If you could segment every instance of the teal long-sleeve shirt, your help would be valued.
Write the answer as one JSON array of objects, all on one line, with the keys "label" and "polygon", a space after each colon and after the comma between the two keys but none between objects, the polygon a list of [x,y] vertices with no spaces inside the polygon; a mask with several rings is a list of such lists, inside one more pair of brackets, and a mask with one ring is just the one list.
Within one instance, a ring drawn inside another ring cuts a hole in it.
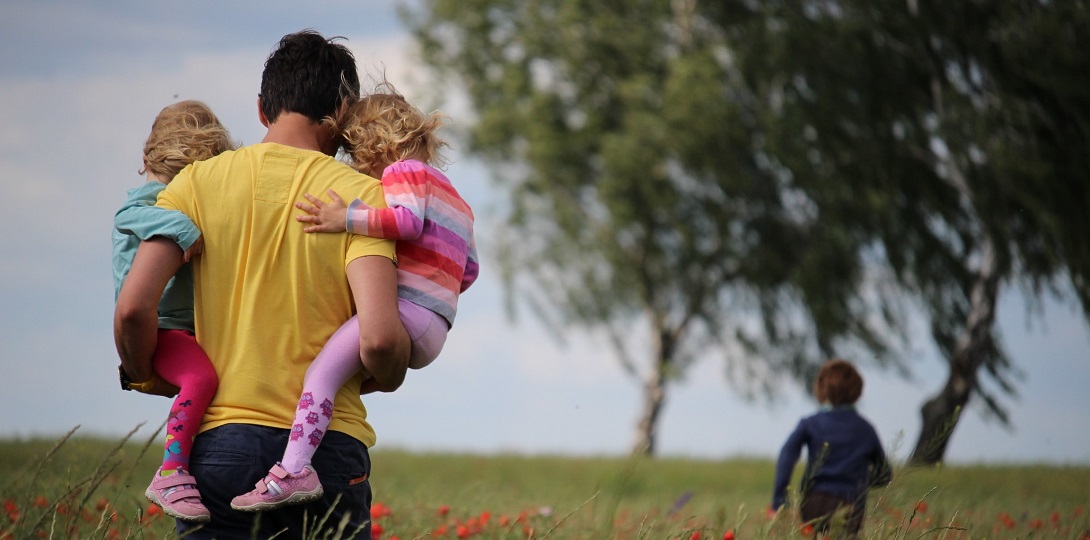
[{"label": "teal long-sleeve shirt", "polygon": [[[112,260],[116,302],[123,283],[131,268],[134,257],[141,242],[158,235],[175,241],[184,251],[193,245],[201,233],[189,218],[180,212],[156,207],[157,196],[167,185],[157,181],[149,181],[142,186],[128,190],[125,202],[115,215],[112,237]],[[191,262],[181,267],[168,283],[158,306],[159,328],[194,331],[193,307],[194,303],[193,276]]]}]

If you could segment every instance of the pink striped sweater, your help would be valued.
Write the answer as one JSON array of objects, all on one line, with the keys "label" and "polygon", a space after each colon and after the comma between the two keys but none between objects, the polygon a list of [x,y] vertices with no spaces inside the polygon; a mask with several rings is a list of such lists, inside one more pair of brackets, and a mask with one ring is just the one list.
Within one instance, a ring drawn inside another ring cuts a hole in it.
[{"label": "pink striped sweater", "polygon": [[436,169],[418,160],[401,160],[390,165],[384,170],[381,181],[388,209],[375,209],[356,199],[349,205],[346,221],[347,231],[357,234],[395,240],[398,265],[398,293],[400,297],[437,313],[453,325],[457,309],[458,296],[478,278],[479,266],[473,231],[473,212],[446,177]]}]

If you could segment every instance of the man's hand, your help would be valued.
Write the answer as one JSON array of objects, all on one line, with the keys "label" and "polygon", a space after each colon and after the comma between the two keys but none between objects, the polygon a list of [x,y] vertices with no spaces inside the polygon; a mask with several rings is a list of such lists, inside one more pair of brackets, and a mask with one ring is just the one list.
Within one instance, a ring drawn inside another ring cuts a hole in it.
[{"label": "man's hand", "polygon": [[361,384],[360,395],[365,395],[377,392],[383,392],[386,391],[382,389],[378,383],[374,378],[366,378]]},{"label": "man's hand", "polygon": [[204,248],[203,235],[202,233],[190,247],[183,252],[183,263],[188,263],[193,257],[202,254]]},{"label": "man's hand", "polygon": [[326,190],[331,199],[330,203],[325,203],[308,193],[303,194],[305,198],[313,204],[308,204],[296,201],[295,206],[310,215],[296,215],[298,222],[315,224],[304,228],[304,232],[310,233],[323,232],[335,233],[346,231],[347,206],[334,190]]},{"label": "man's hand", "polygon": [[151,395],[157,395],[167,397],[175,397],[180,390],[178,387],[162,379],[157,375],[153,375],[149,380],[139,383],[132,382],[124,370],[123,366],[119,366],[119,372],[122,389],[135,391]]}]

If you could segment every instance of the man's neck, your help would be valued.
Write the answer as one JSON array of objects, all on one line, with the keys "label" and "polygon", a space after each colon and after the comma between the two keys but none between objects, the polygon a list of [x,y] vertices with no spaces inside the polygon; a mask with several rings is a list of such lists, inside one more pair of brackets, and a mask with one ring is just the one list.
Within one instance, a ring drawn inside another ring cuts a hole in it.
[{"label": "man's neck", "polygon": [[303,114],[291,112],[282,112],[275,121],[269,124],[267,133],[262,142],[270,142],[302,149],[330,153],[330,142],[332,138],[329,128],[323,126],[319,123],[315,123]]}]

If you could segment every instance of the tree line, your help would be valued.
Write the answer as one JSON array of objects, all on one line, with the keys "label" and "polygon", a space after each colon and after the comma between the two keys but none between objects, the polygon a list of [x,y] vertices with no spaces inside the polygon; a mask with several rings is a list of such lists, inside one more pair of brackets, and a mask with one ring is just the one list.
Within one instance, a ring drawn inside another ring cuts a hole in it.
[{"label": "tree line", "polygon": [[509,203],[496,254],[508,293],[557,329],[597,329],[606,332],[621,363],[643,385],[643,401],[632,450],[650,454],[669,385],[695,361],[718,356],[733,387],[750,395],[771,391],[788,376],[807,383],[823,360],[833,356],[872,359],[878,366],[905,371],[908,321],[922,315],[949,367],[945,387],[921,405],[921,429],[910,462],[940,462],[962,410],[973,398],[1002,422],[1008,421],[1004,396],[1016,390],[1015,366],[997,332],[995,314],[1000,295],[1021,287],[1033,298],[1073,290],[1085,318],[1090,321],[1090,218],[1090,96],[1080,81],[1089,68],[1090,15],[1083,1],[797,0],[611,0],[425,0],[401,13],[433,74],[467,94],[474,114],[467,137],[468,150],[486,160]]}]

